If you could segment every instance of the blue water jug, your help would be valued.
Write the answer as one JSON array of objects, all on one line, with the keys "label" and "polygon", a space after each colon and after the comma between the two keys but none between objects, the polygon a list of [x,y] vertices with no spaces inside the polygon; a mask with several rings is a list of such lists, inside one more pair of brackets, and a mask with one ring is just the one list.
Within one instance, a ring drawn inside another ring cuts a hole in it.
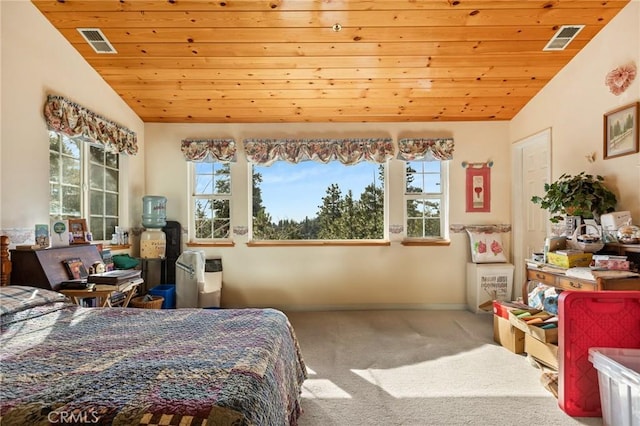
[{"label": "blue water jug", "polygon": [[161,228],[166,226],[166,207],[167,199],[163,196],[156,196],[148,195],[143,197],[143,204],[142,225],[146,228]]}]

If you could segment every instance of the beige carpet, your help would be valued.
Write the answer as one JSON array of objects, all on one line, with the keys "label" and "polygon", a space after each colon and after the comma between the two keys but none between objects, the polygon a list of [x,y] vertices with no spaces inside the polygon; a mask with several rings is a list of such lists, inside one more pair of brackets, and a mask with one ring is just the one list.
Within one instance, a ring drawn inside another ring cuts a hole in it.
[{"label": "beige carpet", "polygon": [[525,356],[512,353],[493,342],[492,316],[485,314],[475,314],[465,311],[399,311],[287,312],[296,332],[310,375],[303,388],[301,426],[359,425],[602,425],[602,418],[572,418],[561,410],[556,399],[540,382],[543,371],[534,367]]}]

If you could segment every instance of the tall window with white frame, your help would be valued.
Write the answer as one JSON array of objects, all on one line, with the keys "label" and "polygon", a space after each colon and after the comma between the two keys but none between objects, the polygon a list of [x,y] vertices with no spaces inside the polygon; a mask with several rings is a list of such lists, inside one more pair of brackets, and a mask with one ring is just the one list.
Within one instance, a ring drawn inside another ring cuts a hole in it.
[{"label": "tall window with white frame", "polygon": [[194,229],[194,240],[199,241],[226,239],[230,238],[231,222],[231,183],[230,164],[219,162],[191,162],[192,172],[192,206],[191,229]]},{"label": "tall window with white frame", "polygon": [[447,206],[447,194],[446,190],[447,176],[447,163],[440,161],[405,161],[405,190],[407,238],[440,239],[445,237],[444,232],[446,228]]},{"label": "tall window with white frame", "polygon": [[119,222],[119,193],[120,159],[118,154],[111,153],[105,150],[102,145],[88,143],[72,139],[58,132],[49,131],[50,185],[50,219],[88,218],[88,226],[93,235],[94,240],[99,241],[109,240]]}]

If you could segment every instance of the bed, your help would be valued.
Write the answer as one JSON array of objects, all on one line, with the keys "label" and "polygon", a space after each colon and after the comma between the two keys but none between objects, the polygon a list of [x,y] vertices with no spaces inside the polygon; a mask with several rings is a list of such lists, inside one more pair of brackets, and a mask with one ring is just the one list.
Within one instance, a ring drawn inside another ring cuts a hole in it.
[{"label": "bed", "polygon": [[84,308],[71,303],[61,293],[41,288],[11,285],[0,287],[0,402],[0,421],[3,425],[68,424],[158,425],[163,424],[188,425],[295,425],[301,413],[300,400],[301,386],[306,377],[306,369],[294,331],[284,313],[274,309],[190,309],[168,310],[122,308]]}]

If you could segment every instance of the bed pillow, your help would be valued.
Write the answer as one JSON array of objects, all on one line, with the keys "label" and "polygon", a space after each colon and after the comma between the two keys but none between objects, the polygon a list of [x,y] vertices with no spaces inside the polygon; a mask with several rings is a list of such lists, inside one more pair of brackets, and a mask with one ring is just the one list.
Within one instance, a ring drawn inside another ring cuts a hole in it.
[{"label": "bed pillow", "polygon": [[0,315],[10,314],[34,307],[55,302],[65,301],[66,297],[62,294],[51,290],[44,289],[27,286],[14,285],[0,287]]},{"label": "bed pillow", "polygon": [[485,232],[476,232],[468,231],[470,239],[472,263],[503,263],[507,262],[502,241],[502,233],[494,232],[489,233]]}]

